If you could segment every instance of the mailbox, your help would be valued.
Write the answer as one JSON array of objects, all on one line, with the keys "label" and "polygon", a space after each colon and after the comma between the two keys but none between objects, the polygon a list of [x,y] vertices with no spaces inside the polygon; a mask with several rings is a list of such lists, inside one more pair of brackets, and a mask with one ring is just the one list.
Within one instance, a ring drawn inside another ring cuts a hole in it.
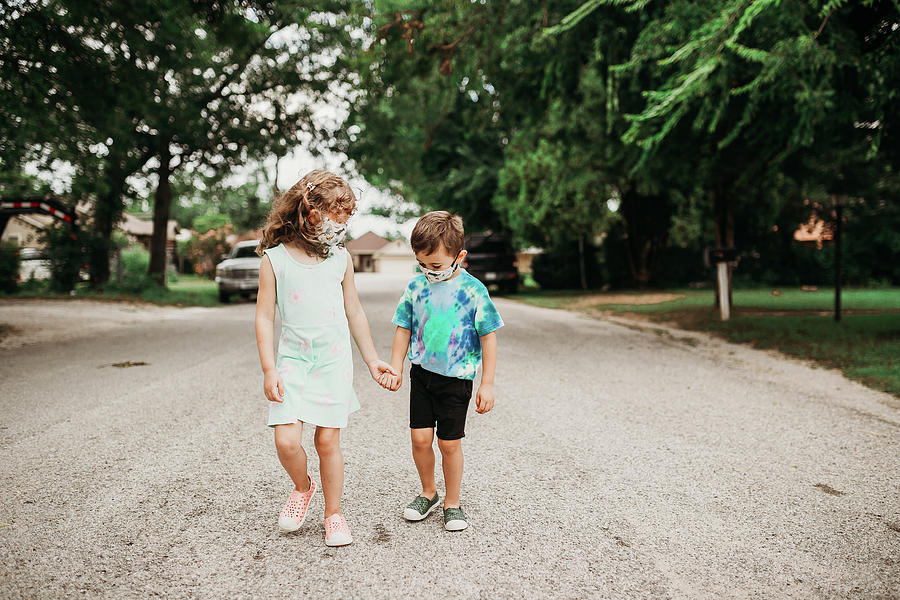
[{"label": "mailbox", "polygon": [[736,263],[739,258],[739,250],[733,247],[727,248],[716,248],[706,247],[703,254],[705,267],[711,267],[718,263],[724,262],[727,263]]}]

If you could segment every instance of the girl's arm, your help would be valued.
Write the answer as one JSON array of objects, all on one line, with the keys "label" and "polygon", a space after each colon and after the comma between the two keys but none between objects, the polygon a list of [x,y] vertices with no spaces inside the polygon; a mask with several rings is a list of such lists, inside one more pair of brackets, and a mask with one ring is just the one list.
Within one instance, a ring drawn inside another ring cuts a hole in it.
[{"label": "girl's arm", "polygon": [[483,414],[490,411],[494,405],[494,380],[498,347],[496,333],[492,332],[484,336],[480,336],[482,351],[482,375],[481,382],[476,397],[476,412]]},{"label": "girl's arm", "polygon": [[384,372],[394,373],[390,365],[379,358],[373,342],[368,321],[358,297],[355,285],[352,259],[348,251],[347,256],[347,266],[342,284],[344,300],[344,305],[350,331],[364,360],[367,365],[374,380],[380,383],[379,379]]},{"label": "girl's arm", "polygon": [[264,374],[264,392],[268,400],[282,403],[284,394],[284,385],[276,370],[273,344],[276,291],[276,281],[274,273],[269,257],[264,255],[260,264],[259,283],[255,321],[255,329],[259,356],[262,370]]}]

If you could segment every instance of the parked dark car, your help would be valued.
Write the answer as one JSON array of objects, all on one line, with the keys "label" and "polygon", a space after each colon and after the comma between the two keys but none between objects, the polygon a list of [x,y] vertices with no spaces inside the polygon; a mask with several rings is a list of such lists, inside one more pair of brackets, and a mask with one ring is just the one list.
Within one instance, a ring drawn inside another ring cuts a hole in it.
[{"label": "parked dark car", "polygon": [[255,252],[259,240],[249,240],[237,243],[224,261],[216,265],[216,273],[215,280],[218,285],[220,302],[228,303],[231,295],[237,293],[246,298],[258,291],[259,279],[259,271],[261,259]]},{"label": "parked dark car", "polygon": [[465,242],[465,247],[468,253],[464,260],[463,265],[469,273],[478,279],[488,287],[496,287],[499,293],[515,293],[518,289],[519,279],[516,253],[508,238],[504,234],[488,231],[467,235]]}]

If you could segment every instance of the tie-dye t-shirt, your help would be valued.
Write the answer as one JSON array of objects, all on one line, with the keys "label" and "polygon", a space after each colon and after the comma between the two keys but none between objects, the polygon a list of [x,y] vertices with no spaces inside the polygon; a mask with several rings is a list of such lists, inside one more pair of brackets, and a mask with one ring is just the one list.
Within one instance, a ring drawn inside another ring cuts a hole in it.
[{"label": "tie-dye t-shirt", "polygon": [[448,280],[429,284],[422,274],[409,283],[399,303],[393,318],[393,324],[411,330],[410,346],[408,354],[410,361],[428,370],[442,375],[464,379],[474,379],[481,357],[481,345],[479,337],[489,334],[502,326],[503,322],[484,285],[464,269],[459,275]]}]

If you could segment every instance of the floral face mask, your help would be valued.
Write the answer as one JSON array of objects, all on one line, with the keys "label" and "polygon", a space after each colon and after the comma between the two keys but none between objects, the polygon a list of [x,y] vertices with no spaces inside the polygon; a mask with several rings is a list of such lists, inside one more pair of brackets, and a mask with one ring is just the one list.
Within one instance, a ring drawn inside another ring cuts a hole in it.
[{"label": "floral face mask", "polygon": [[343,242],[347,232],[346,224],[339,223],[327,217],[325,217],[320,227],[317,236],[317,240],[321,243],[329,247],[333,247]]},{"label": "floral face mask", "polygon": [[426,278],[428,283],[434,283],[444,281],[450,278],[459,269],[462,258],[466,255],[466,251],[462,251],[448,268],[440,271],[433,271],[420,266],[420,269]]}]

